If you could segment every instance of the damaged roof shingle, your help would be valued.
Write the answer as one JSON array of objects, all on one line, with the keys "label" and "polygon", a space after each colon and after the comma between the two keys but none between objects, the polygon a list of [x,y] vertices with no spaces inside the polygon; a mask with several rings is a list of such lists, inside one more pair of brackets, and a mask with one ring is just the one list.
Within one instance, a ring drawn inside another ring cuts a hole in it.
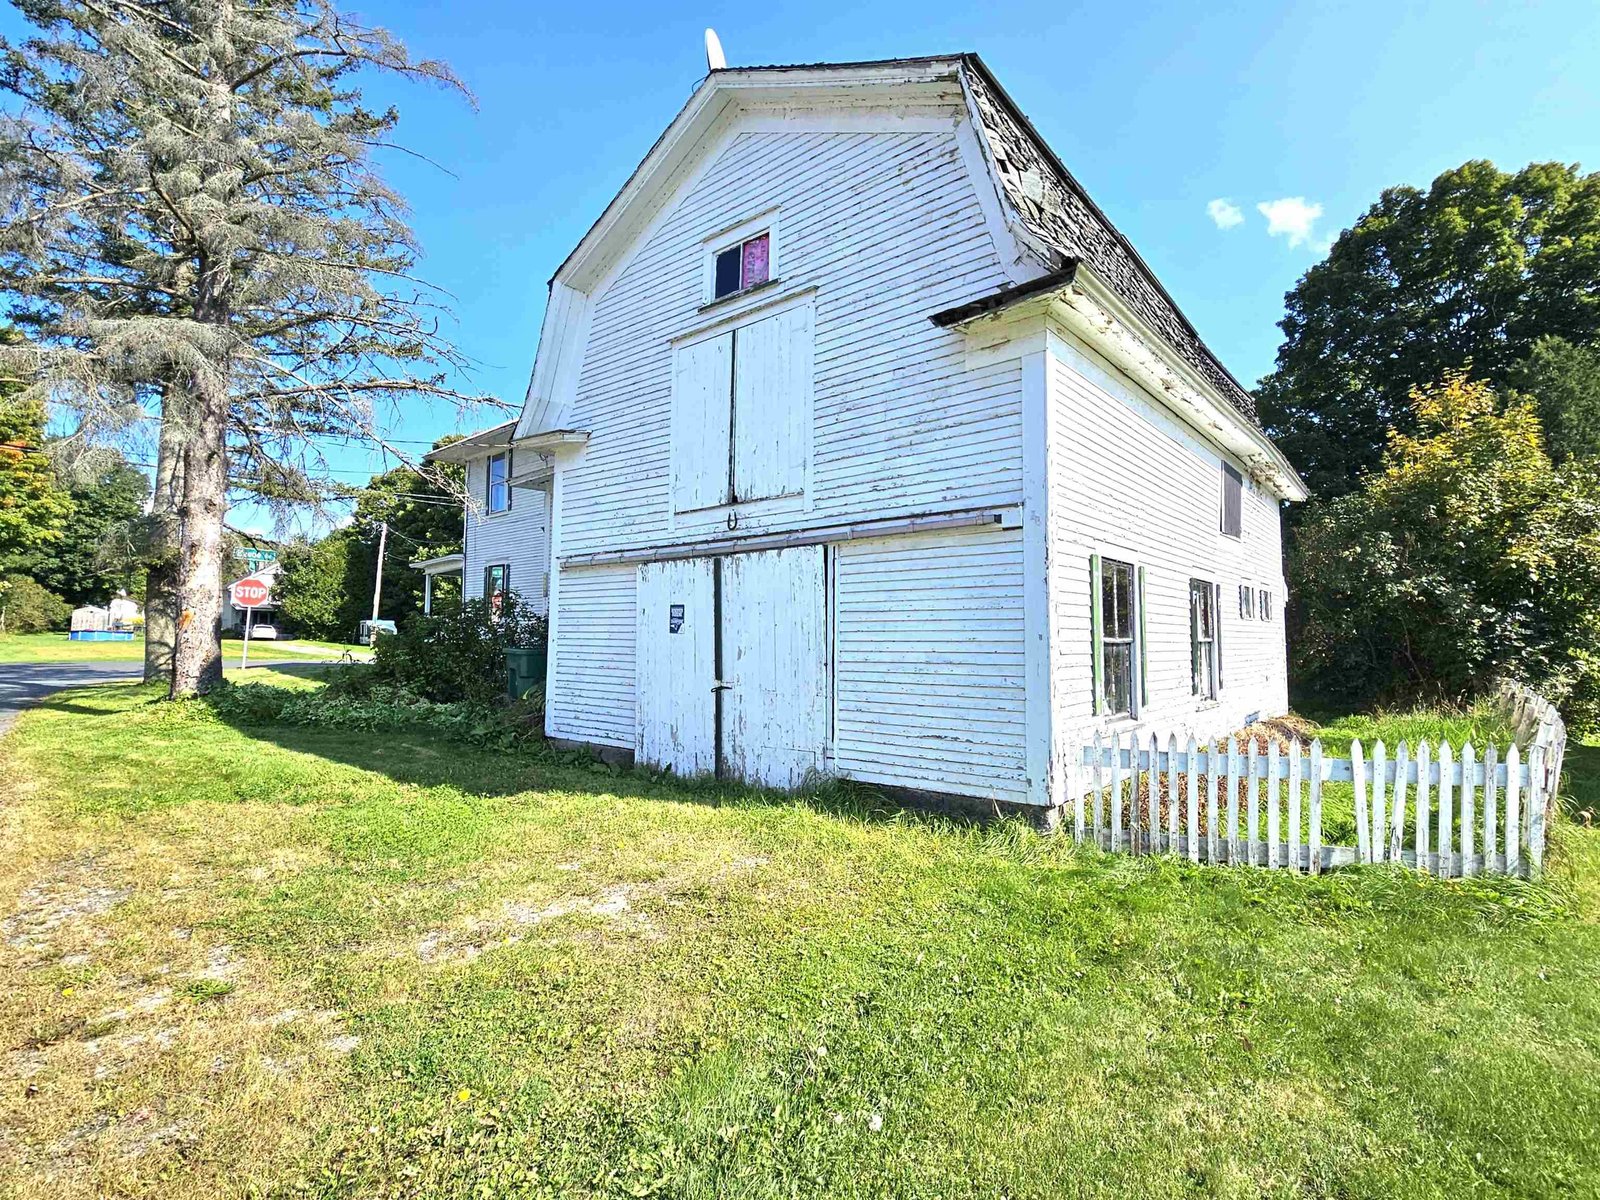
[{"label": "damaged roof shingle", "polygon": [[1015,105],[976,55],[962,56],[983,131],[999,170],[1000,182],[1030,234],[1065,261],[1077,260],[1087,265],[1191,367],[1203,376],[1252,424],[1258,424],[1254,400],[1207,347],[1144,262],[1088,196]]}]

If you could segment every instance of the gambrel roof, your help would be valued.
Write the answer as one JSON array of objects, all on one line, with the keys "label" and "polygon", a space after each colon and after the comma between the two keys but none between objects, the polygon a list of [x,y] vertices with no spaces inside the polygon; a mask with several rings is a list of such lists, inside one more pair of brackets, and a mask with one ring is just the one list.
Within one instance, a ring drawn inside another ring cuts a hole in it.
[{"label": "gambrel roof", "polygon": [[1187,363],[1205,377],[1245,418],[1258,425],[1254,400],[1210,350],[1147,265],[1056,156],[975,54],[962,56],[970,67],[969,86],[1004,189],[1030,233],[1061,258],[1060,267],[1077,260],[1089,266]]},{"label": "gambrel roof", "polygon": [[717,136],[745,113],[763,112],[778,120],[787,115],[872,108],[903,114],[964,108],[976,149],[972,169],[990,175],[992,226],[1012,281],[1006,288],[930,318],[952,326],[1057,286],[1080,296],[1087,287],[1102,295],[1091,332],[1136,324],[1136,344],[1166,363],[1147,381],[1185,416],[1262,471],[1284,498],[1304,499],[1304,484],[1260,427],[1253,398],[1211,352],[1153,272],[1052,151],[975,53],[871,61],[725,68],[708,73],[623,186],[554,274],[536,363],[517,437],[563,429],[567,404],[575,388],[589,303]]},{"label": "gambrel roof", "polygon": [[1053,271],[1080,263],[1088,266],[1188,364],[1205,378],[1244,417],[1259,428],[1254,399],[1208,347],[1145,262],[1056,155],[976,53],[863,62],[730,68],[725,71],[793,72],[922,65],[956,61],[963,65],[978,119],[1006,196]]}]

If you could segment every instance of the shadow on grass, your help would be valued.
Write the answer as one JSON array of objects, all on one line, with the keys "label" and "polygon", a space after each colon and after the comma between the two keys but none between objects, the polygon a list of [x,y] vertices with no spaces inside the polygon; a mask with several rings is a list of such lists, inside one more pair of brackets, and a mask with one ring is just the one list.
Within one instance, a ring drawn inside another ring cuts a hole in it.
[{"label": "shadow on grass", "polygon": [[871,822],[918,822],[974,829],[993,820],[978,814],[935,810],[902,804],[872,786],[831,778],[791,793],[712,779],[685,779],[640,768],[624,768],[598,763],[582,752],[556,750],[537,742],[528,748],[507,750],[473,746],[426,731],[372,733],[281,724],[257,724],[222,718],[224,724],[253,739],[382,775],[395,782],[420,787],[451,787],[477,796],[502,797],[540,790],[711,806],[736,805],[802,806],[821,815]]},{"label": "shadow on grass", "polygon": [[1567,746],[1563,763],[1562,796],[1563,809],[1576,821],[1592,824],[1600,823],[1600,743],[1586,743],[1571,739]]}]

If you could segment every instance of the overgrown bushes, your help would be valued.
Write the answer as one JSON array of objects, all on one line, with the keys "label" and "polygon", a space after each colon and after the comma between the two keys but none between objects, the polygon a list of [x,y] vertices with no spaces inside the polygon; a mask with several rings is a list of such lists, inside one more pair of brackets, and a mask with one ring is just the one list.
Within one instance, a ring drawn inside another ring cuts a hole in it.
[{"label": "overgrown bushes", "polygon": [[27,576],[11,575],[0,580],[0,633],[18,634],[43,632],[67,627],[71,616],[71,608],[64,600]]},{"label": "overgrown bushes", "polygon": [[498,613],[484,600],[467,600],[451,611],[415,618],[397,633],[380,637],[375,649],[373,678],[437,703],[491,704],[505,696],[507,649],[546,646],[548,622],[513,594],[502,596]]},{"label": "overgrown bushes", "polygon": [[432,701],[407,689],[378,681],[369,667],[347,668],[323,689],[292,689],[263,684],[223,684],[208,697],[215,711],[226,720],[246,725],[285,724],[380,733],[425,730],[468,744],[507,749],[542,742],[542,707],[536,703],[490,705],[460,701],[444,703]]},{"label": "overgrown bushes", "polygon": [[1417,435],[1392,433],[1382,470],[1365,476],[1358,491],[1311,507],[1297,529],[1289,562],[1290,592],[1295,598],[1291,642],[1295,672],[1300,683],[1340,702],[1461,700],[1505,676],[1528,682],[1560,706],[1570,725],[1580,729],[1600,724],[1600,477],[1593,463],[1575,458],[1556,468],[1545,451],[1540,422],[1531,404],[1518,399],[1505,403],[1487,386],[1457,373],[1438,386],[1413,392]]}]

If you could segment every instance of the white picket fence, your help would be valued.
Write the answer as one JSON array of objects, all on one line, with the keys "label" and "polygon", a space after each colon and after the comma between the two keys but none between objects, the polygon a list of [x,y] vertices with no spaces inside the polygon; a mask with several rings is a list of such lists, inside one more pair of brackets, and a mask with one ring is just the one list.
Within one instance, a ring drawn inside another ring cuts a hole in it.
[{"label": "white picket fence", "polygon": [[[1073,834],[1112,851],[1140,854],[1173,853],[1197,862],[1294,870],[1312,874],[1357,863],[1399,862],[1448,878],[1493,873],[1537,876],[1543,866],[1547,821],[1552,814],[1565,746],[1565,727],[1549,703],[1525,689],[1509,685],[1499,691],[1518,739],[1504,749],[1420,742],[1414,749],[1402,741],[1392,755],[1380,739],[1368,753],[1357,739],[1347,759],[1325,755],[1321,743],[1240,747],[1233,737],[1222,748],[1198,744],[1191,736],[1181,748],[1176,737],[1142,732],[1085,747],[1068,794],[1074,795]],[[1328,844],[1324,837],[1324,785],[1352,784],[1355,846]]]}]

